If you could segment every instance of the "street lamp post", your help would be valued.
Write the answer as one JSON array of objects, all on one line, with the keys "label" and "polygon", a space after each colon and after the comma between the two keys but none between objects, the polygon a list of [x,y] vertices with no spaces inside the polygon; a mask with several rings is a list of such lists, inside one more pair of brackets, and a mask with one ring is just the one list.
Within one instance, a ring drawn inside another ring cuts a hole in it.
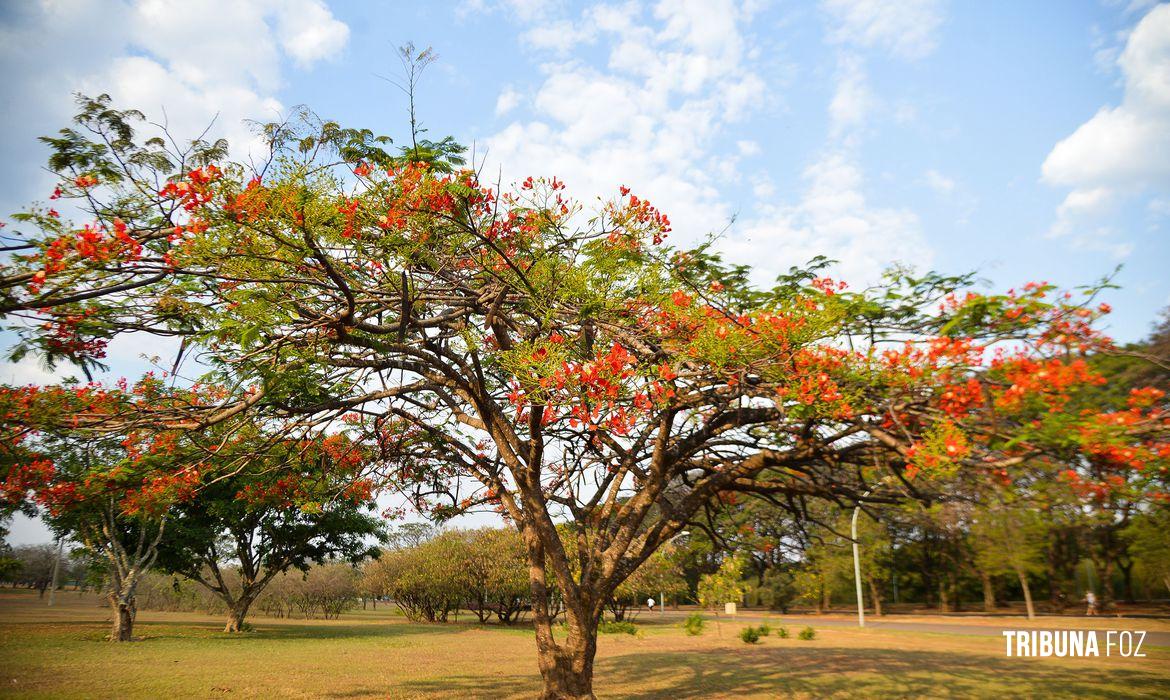
[{"label": "street lamp post", "polygon": [[[851,531],[857,603],[857,610],[859,627],[865,628],[865,620],[863,591],[861,577],[859,555],[859,548],[857,528],[857,522],[861,507],[860,503],[855,508],[852,518]],[[861,499],[862,501],[869,496],[873,489],[865,491]]]}]

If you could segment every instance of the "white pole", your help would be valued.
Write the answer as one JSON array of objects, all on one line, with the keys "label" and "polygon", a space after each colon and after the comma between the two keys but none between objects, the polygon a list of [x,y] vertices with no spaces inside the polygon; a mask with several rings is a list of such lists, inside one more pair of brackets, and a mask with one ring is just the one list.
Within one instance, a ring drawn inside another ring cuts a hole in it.
[{"label": "white pole", "polygon": [[[851,531],[856,591],[858,619],[859,627],[865,628],[865,618],[863,592],[861,578],[859,555],[859,549],[857,529],[857,520],[860,513],[860,503],[855,508],[853,513]],[[867,490],[862,497],[862,501],[869,496],[872,490]]]}]

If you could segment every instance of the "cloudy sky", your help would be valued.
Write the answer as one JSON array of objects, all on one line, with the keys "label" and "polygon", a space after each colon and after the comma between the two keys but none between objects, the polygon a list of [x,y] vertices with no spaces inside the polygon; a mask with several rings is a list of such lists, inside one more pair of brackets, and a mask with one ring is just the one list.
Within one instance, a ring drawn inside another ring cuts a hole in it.
[{"label": "cloudy sky", "polygon": [[[861,287],[894,261],[949,272],[977,270],[1001,289],[1038,279],[1071,286],[1093,282],[1122,264],[1111,331],[1123,341],[1140,338],[1170,299],[1170,7],[1140,0],[1030,2],[679,0],[573,3],[554,0],[465,0],[421,3],[302,0],[31,0],[0,3],[0,220],[53,189],[36,138],[68,123],[72,92],[110,93],[120,105],[139,108],[179,134],[194,135],[210,122],[243,153],[251,137],[245,119],[271,120],[304,103],[326,117],[402,138],[406,122],[403,96],[384,79],[401,73],[394,48],[408,41],[433,46],[441,58],[427,73],[420,94],[420,113],[432,136],[452,135],[471,147],[487,173],[510,179],[557,174],[585,201],[625,183],[654,202],[675,221],[677,245],[720,231],[720,248],[733,260],[755,264],[761,282],[819,253],[840,261],[837,275]],[[39,381],[49,376],[32,362],[0,366],[0,382]],[[112,350],[116,372],[134,374],[141,349],[125,342]]]}]

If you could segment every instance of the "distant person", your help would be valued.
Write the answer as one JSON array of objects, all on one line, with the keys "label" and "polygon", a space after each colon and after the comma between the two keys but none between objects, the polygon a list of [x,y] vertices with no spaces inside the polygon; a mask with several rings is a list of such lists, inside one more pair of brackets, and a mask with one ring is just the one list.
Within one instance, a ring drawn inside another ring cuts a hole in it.
[{"label": "distant person", "polygon": [[653,612],[655,604],[656,604],[655,600],[652,598],[648,598],[647,603],[650,612]]},{"label": "distant person", "polygon": [[1098,611],[1097,610],[1098,603],[1094,592],[1090,590],[1086,593],[1085,600],[1087,605],[1086,616],[1096,616]]}]

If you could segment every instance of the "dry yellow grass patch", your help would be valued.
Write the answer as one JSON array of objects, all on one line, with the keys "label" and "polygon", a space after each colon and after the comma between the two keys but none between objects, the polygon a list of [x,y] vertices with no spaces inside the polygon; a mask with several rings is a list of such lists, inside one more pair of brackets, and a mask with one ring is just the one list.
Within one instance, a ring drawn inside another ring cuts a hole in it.
[{"label": "dry yellow grass patch", "polygon": [[[143,611],[135,632],[143,641],[119,645],[103,642],[108,614],[94,598],[65,593],[51,610],[29,592],[0,590],[0,696],[37,698],[200,698],[533,697],[541,688],[530,629],[479,626],[466,622],[433,626],[410,624],[385,607],[346,614],[339,621],[253,619],[258,631],[235,636],[221,633],[222,620],[202,615]],[[747,646],[735,637],[742,623],[724,622],[699,637],[687,637],[679,627],[643,616],[640,636],[614,635],[601,638],[595,689],[601,697],[660,698],[761,697],[1170,697],[1170,649],[1150,648],[1146,659],[1004,659],[1001,638],[823,627],[813,642],[789,638],[765,637],[759,645]]]}]

